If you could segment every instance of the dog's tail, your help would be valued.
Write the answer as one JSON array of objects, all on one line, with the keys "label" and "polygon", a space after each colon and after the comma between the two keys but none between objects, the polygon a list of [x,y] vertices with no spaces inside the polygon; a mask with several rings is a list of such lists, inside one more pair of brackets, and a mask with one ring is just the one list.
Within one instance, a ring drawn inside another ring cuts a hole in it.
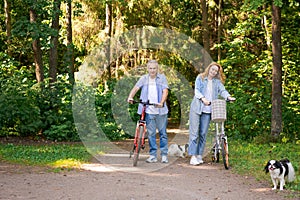
[{"label": "dog's tail", "polygon": [[287,163],[289,172],[287,176],[287,181],[290,182],[294,181],[295,179],[295,171],[291,163],[292,162],[289,162]]}]

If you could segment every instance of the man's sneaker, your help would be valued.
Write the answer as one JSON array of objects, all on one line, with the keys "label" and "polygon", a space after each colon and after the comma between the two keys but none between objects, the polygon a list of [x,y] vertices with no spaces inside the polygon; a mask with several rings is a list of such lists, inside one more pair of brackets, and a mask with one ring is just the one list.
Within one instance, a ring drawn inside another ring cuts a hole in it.
[{"label": "man's sneaker", "polygon": [[157,158],[156,157],[151,155],[146,161],[148,163],[156,163],[157,162]]},{"label": "man's sneaker", "polygon": [[199,165],[200,163],[197,158],[196,156],[192,156],[190,162],[191,165]]},{"label": "man's sneaker", "polygon": [[201,155],[197,155],[196,157],[199,163],[200,164],[204,163],[204,162]]},{"label": "man's sneaker", "polygon": [[165,156],[162,156],[161,162],[164,163],[168,163],[168,159],[167,156],[163,155]]}]

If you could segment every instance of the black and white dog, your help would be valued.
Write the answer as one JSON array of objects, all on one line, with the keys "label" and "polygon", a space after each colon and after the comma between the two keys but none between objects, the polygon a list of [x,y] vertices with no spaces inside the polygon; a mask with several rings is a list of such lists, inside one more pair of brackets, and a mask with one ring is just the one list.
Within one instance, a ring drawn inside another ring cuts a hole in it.
[{"label": "black and white dog", "polygon": [[276,190],[277,188],[278,182],[279,180],[280,185],[279,189],[282,190],[285,184],[285,180],[288,182],[292,182],[295,178],[295,172],[293,167],[291,163],[288,159],[284,159],[279,161],[275,160],[269,160],[265,168],[266,173],[268,173],[269,171],[274,187],[271,189]]},{"label": "black and white dog", "polygon": [[187,154],[189,144],[181,145],[175,144],[171,144],[168,149],[168,154],[169,156],[173,156],[185,158],[185,157]]}]

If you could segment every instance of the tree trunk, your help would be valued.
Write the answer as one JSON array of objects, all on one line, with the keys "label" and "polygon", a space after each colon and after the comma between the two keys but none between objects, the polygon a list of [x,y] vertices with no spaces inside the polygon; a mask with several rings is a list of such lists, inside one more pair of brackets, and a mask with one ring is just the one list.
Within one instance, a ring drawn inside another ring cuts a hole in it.
[{"label": "tree trunk", "polygon": [[[217,24],[218,22],[217,27],[217,43],[220,44],[221,42],[221,36],[222,26],[221,28],[222,24],[222,16],[221,18],[222,10],[222,0],[219,0],[218,5]],[[221,48],[218,48],[218,61],[222,60],[221,59]]]},{"label": "tree trunk", "polygon": [[12,56],[11,41],[11,4],[10,0],[4,0],[5,17],[6,17],[5,21],[6,27],[6,35],[7,39],[6,40],[7,50],[7,54],[10,56]]},{"label": "tree trunk", "polygon": [[109,42],[108,43],[106,55],[107,57],[107,64],[106,69],[105,69],[109,80],[110,78],[111,80],[111,73],[110,66],[111,60],[110,43],[110,39],[112,35],[112,7],[111,2],[106,2],[106,35],[108,39]]},{"label": "tree trunk", "polygon": [[[44,71],[42,57],[42,52],[40,44],[40,40],[38,34],[38,33],[33,32],[32,35],[33,40],[32,45],[34,54],[35,70],[37,82],[39,83],[44,81]],[[34,27],[36,24],[37,18],[35,10],[32,8],[30,8],[30,21],[33,25]],[[35,28],[34,30],[36,30]]]},{"label": "tree trunk", "polygon": [[[210,47],[209,34],[208,19],[208,14],[206,0],[201,0],[202,14],[202,32],[203,44],[204,50],[208,53],[206,54],[210,54]],[[204,52],[203,57],[203,69],[204,69],[209,65],[210,61],[205,55],[206,55]]]},{"label": "tree trunk", "polygon": [[75,83],[74,82],[74,52],[73,47],[72,30],[72,0],[68,0],[67,3],[67,18],[66,22],[67,26],[67,62],[69,70],[69,79],[71,84]]},{"label": "tree trunk", "polygon": [[56,78],[58,61],[58,44],[59,26],[59,21],[60,9],[61,1],[59,0],[54,0],[53,5],[53,9],[52,24],[51,28],[55,31],[55,34],[51,36],[50,44],[51,44],[49,55],[49,72],[50,82],[56,82]]},{"label": "tree trunk", "polygon": [[282,58],[281,35],[281,13],[280,8],[273,3],[272,6],[272,44],[273,62],[272,79],[273,77],[272,84],[272,108],[271,131],[271,135],[274,140],[277,140],[281,131],[282,131],[282,107],[281,109],[282,103]]}]

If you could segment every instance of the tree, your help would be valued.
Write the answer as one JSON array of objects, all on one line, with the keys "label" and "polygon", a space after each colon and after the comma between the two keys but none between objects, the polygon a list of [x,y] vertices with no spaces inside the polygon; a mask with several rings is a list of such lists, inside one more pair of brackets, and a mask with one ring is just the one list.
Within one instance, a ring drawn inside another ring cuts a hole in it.
[{"label": "tree", "polygon": [[70,83],[73,84],[74,82],[74,50],[73,43],[72,26],[72,0],[67,0],[66,12],[67,18],[66,16],[67,32],[67,62],[69,70],[69,75]]},{"label": "tree", "polygon": [[11,35],[12,37],[11,30],[11,4],[10,0],[4,0],[4,7],[6,19],[5,21],[6,27],[6,33],[7,41],[6,39],[7,50],[7,54],[10,56],[12,56],[12,53],[10,45],[11,45]]},{"label": "tree", "polygon": [[44,81],[44,69],[42,57],[42,52],[40,43],[40,39],[36,22],[37,22],[37,18],[36,11],[34,5],[38,5],[37,4],[36,0],[34,4],[30,7],[29,13],[30,11],[30,21],[32,24],[34,28],[32,29],[33,31],[32,36],[33,40],[32,44],[34,55],[35,69],[37,82],[39,83]]},{"label": "tree", "polygon": [[273,76],[272,83],[272,111],[271,128],[271,132],[272,138],[276,140],[282,130],[282,58],[281,35],[281,11],[279,6],[275,5],[273,1],[272,8],[272,45],[273,61],[272,78]]},{"label": "tree", "polygon": [[110,47],[110,39],[112,35],[112,6],[111,2],[106,2],[106,24],[105,28],[106,36],[107,37],[109,42],[107,50],[107,60],[108,60],[107,64],[106,69],[105,69],[108,75],[108,79],[111,79],[111,75],[110,62],[110,54],[111,56]]},{"label": "tree", "polygon": [[51,36],[50,43],[49,62],[49,70],[50,82],[56,82],[57,69],[58,61],[58,45],[59,27],[59,23],[60,9],[61,1],[59,0],[54,0],[53,3],[53,8],[52,23],[51,27],[53,30],[53,32]]},{"label": "tree", "polygon": [[[220,0],[216,3],[218,3],[217,16],[217,43],[219,44],[221,43],[221,39],[222,25],[222,17],[221,19],[222,13],[222,0]],[[221,59],[221,50],[222,49],[218,48],[218,61],[222,60]]]},{"label": "tree", "polygon": [[206,0],[201,0],[202,14],[202,27],[203,41],[203,45],[204,49],[208,52],[206,53],[210,53],[210,48],[209,33],[208,20],[208,15],[207,11],[208,13],[207,7]]}]

